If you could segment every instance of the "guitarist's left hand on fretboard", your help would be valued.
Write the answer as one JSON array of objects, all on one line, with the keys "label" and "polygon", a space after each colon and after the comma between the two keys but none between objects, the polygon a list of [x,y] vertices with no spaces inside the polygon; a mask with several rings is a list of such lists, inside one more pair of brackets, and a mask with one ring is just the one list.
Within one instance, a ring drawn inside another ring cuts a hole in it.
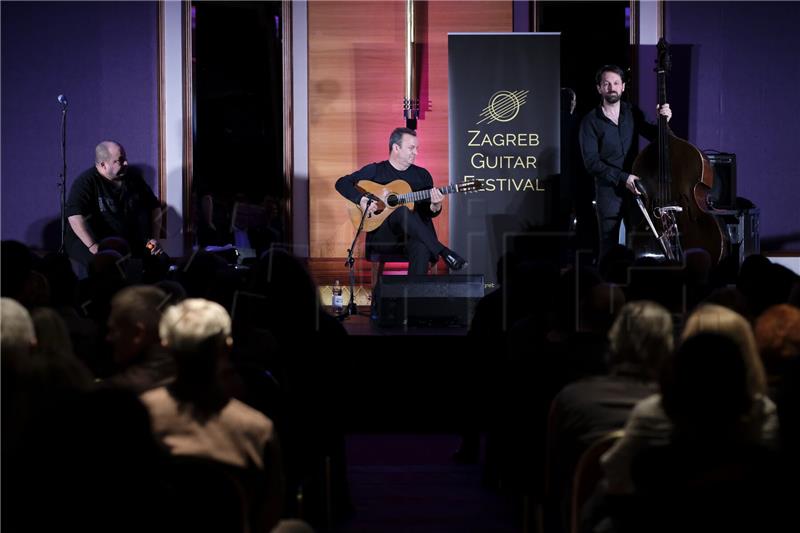
[{"label": "guitarist's left hand on fretboard", "polygon": [[430,210],[434,213],[438,213],[441,209],[444,196],[436,187],[431,190],[430,206]]}]

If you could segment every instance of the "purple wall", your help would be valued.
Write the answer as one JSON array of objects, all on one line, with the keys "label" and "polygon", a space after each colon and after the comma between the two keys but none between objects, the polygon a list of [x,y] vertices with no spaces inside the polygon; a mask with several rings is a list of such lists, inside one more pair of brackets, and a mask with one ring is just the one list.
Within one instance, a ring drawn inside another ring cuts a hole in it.
[{"label": "purple wall", "polygon": [[157,53],[157,4],[153,2],[64,2],[50,3],[28,2],[2,2],[2,238],[19,240],[37,247],[56,247],[60,236],[58,223],[59,201],[57,184],[61,168],[60,132],[61,108],[56,99],[60,93],[68,97],[67,138],[68,189],[78,174],[93,164],[93,148],[98,141],[110,137],[125,145],[131,164],[141,167],[147,182],[154,187],[157,179],[158,148]]},{"label": "purple wall", "polygon": [[682,54],[691,65],[673,65],[674,72],[670,100],[676,114],[685,114],[682,131],[675,130],[701,149],[714,149],[737,154],[738,195],[751,200],[760,208],[761,236],[764,248],[781,246],[788,249],[800,250],[800,142],[798,138],[798,118],[800,114],[800,68],[797,37],[800,26],[800,2],[668,2],[667,7],[667,39],[672,46],[686,45]]}]

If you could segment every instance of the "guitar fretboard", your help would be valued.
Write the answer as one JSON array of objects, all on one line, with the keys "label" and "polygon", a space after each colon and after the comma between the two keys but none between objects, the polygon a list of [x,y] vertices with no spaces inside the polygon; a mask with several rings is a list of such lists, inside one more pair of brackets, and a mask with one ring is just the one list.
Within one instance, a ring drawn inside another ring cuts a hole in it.
[{"label": "guitar fretboard", "polygon": [[[415,202],[430,198],[433,189],[428,189],[430,190],[416,191],[398,196],[398,202],[401,203]],[[443,187],[436,187],[443,194],[449,194],[454,192],[458,192],[458,184],[453,184]]]}]

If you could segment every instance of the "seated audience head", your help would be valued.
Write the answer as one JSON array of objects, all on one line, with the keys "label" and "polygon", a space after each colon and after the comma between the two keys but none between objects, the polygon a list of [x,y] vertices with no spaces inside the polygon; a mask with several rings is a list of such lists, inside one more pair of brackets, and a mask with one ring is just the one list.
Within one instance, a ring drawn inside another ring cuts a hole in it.
[{"label": "seated audience head", "polygon": [[626,298],[622,289],[616,284],[603,282],[591,287],[587,298],[581,302],[580,313],[580,322],[582,329],[606,335],[625,304]]},{"label": "seated audience head", "polygon": [[713,304],[702,304],[687,319],[681,338],[684,341],[693,336],[705,332],[716,333],[727,337],[734,341],[740,348],[747,367],[749,393],[754,396],[766,394],[766,380],[764,368],[758,353],[756,342],[749,322],[739,314],[727,308]]},{"label": "seated audience head", "polygon": [[610,248],[599,260],[598,265],[598,270],[603,280],[607,282],[611,282],[619,284],[627,284],[629,280],[629,270],[635,261],[635,256],[632,250],[620,244],[616,244]]},{"label": "seated audience head", "polygon": [[56,401],[60,392],[75,390],[88,390],[92,383],[91,373],[82,361],[76,357],[68,329],[64,321],[56,311],[50,308],[40,307],[31,312],[36,338],[36,346],[30,358],[31,379],[29,383],[29,391],[35,391],[40,398]]},{"label": "seated audience head", "polygon": [[167,295],[167,302],[165,306],[177,304],[187,298],[186,291],[182,285],[176,281],[168,280],[162,280],[154,284]]},{"label": "seated audience head", "polygon": [[702,248],[691,248],[684,251],[684,258],[687,271],[687,281],[692,284],[697,285],[704,285],[708,283],[713,264],[711,256],[709,252]]},{"label": "seated audience head", "polygon": [[226,310],[217,303],[197,298],[191,298],[183,301],[167,309],[160,321],[159,329],[162,344],[172,352],[176,360],[178,380],[200,380],[213,383],[217,379],[218,360],[228,354],[232,345],[231,330],[231,320]]},{"label": "seated audience head", "polygon": [[728,308],[746,318],[750,318],[747,301],[743,293],[738,289],[734,287],[722,287],[714,290],[702,301],[707,304],[716,304]]},{"label": "seated audience head", "polygon": [[788,302],[794,284],[800,279],[794,272],[782,265],[774,263],[762,255],[755,254],[747,257],[743,262],[737,282],[737,286],[747,298],[748,306],[753,316],[758,316],[769,306]]},{"label": "seated audience head", "polygon": [[8,358],[15,359],[26,357],[37,343],[33,324],[29,313],[21,304],[10,298],[3,297],[0,301],[1,316],[0,325],[0,344],[2,348],[2,357],[5,362]]},{"label": "seated audience head", "polygon": [[662,406],[675,425],[676,435],[681,437],[727,439],[738,434],[747,435],[742,424],[753,405],[754,399],[749,390],[748,379],[748,366],[741,348],[731,337],[717,333],[702,332],[692,336],[683,342],[674,356],[668,360],[660,379]]},{"label": "seated audience head", "polygon": [[110,315],[108,321],[108,340],[112,346],[114,360],[118,365],[126,366],[159,342],[159,324],[163,307],[167,300],[167,295],[161,289],[151,286],[141,285],[128,287],[120,291],[112,298]]},{"label": "seated audience head", "polygon": [[[233,284],[233,272],[224,258],[218,254],[200,250],[187,259],[177,272],[178,280],[185,290],[187,296],[194,298],[202,298],[227,303],[228,290]],[[214,283],[209,283],[209,280],[214,280]]]},{"label": "seated audience head", "polygon": [[776,377],[783,373],[788,361],[800,355],[800,309],[788,304],[781,304],[770,307],[757,318],[754,329],[757,346],[768,375]]},{"label": "seated audience head", "polygon": [[31,318],[34,325],[35,334],[37,341],[37,352],[52,355],[58,355],[72,358],[74,355],[71,338],[65,322],[55,310],[45,307],[41,307],[31,311]]},{"label": "seated audience head", "polygon": [[634,301],[624,305],[613,324],[608,335],[610,343],[610,358],[609,365],[613,373],[623,372],[652,380],[656,379],[661,364],[673,351],[673,322],[670,313],[661,305],[651,301]]},{"label": "seated audience head", "polygon": [[228,404],[229,395],[224,391],[220,374],[222,360],[229,356],[233,342],[231,335],[231,320],[226,310],[216,302],[191,297],[167,309],[162,317],[159,328],[162,343],[173,355],[176,365],[176,379],[168,388],[178,402],[190,408],[193,416],[199,419],[206,419],[218,412]]},{"label": "seated audience head", "polygon": [[98,243],[98,251],[111,250],[115,251],[120,254],[122,258],[126,258],[130,256],[131,252],[129,243],[124,238],[116,236],[111,236],[103,239]]},{"label": "seated audience head", "polygon": [[10,240],[3,240],[1,244],[0,255],[2,258],[2,270],[0,274],[2,281],[2,286],[0,295],[12,298],[18,298],[21,291],[31,271],[33,264],[33,257],[28,247],[21,242]]},{"label": "seated audience head", "polygon": [[[249,317],[249,323],[271,329],[277,326],[299,329],[311,329],[316,327],[320,309],[319,294],[316,284],[306,268],[300,260],[283,249],[274,248],[262,254],[253,269],[249,287],[249,292],[259,295],[268,306],[261,320],[254,320],[255,317]],[[264,319],[271,323],[264,325]],[[236,322],[240,321],[240,314]]]},{"label": "seated audience head", "polygon": [[102,276],[122,277],[122,271],[120,267],[124,259],[122,255],[115,250],[108,249],[100,251],[92,257],[88,267],[88,274],[93,277]]},{"label": "seated audience head", "polygon": [[73,270],[69,257],[63,254],[53,253],[48,253],[42,260],[38,268],[46,278],[49,284],[51,304],[55,307],[72,306],[76,304],[78,282],[78,278]]}]

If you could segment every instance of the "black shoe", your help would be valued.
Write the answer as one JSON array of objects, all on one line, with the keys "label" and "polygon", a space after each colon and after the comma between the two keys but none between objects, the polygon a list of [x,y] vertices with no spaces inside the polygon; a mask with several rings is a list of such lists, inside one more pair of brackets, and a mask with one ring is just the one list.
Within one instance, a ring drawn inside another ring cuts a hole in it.
[{"label": "black shoe", "polygon": [[440,256],[443,258],[449,269],[456,271],[461,269],[468,264],[466,260],[453,251],[447,248],[445,248],[440,252]]}]

